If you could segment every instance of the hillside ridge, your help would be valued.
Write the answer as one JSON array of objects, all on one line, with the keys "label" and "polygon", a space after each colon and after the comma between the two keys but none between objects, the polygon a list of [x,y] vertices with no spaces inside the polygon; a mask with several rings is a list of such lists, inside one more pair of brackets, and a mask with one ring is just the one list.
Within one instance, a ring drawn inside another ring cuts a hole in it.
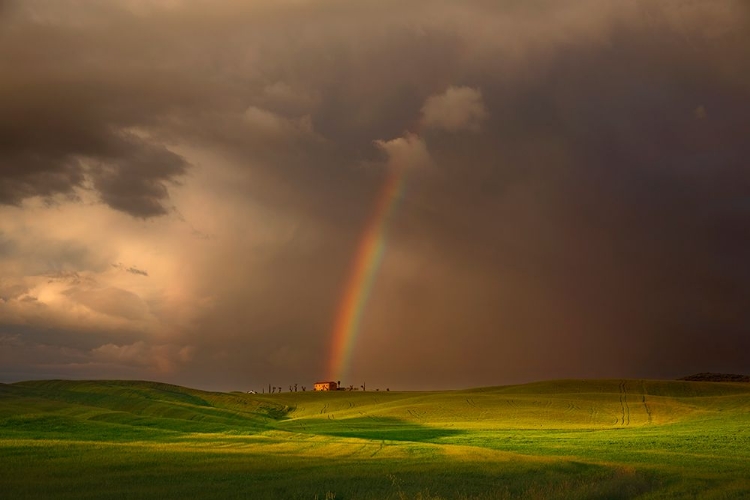
[{"label": "hillside ridge", "polygon": [[685,381],[708,382],[737,382],[750,383],[750,376],[738,374],[715,373],[711,372],[703,372],[680,378],[679,380]]}]

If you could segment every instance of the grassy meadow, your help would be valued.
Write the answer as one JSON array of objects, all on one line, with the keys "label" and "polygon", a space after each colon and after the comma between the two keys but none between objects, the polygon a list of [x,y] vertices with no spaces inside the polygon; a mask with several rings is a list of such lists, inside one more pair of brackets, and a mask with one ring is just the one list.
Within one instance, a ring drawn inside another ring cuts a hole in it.
[{"label": "grassy meadow", "polygon": [[151,382],[113,381],[33,381],[0,386],[0,498],[154,498],[407,499],[598,498],[750,498],[750,384],[643,380],[569,380],[459,391],[427,392],[302,392],[267,395],[207,392]]}]

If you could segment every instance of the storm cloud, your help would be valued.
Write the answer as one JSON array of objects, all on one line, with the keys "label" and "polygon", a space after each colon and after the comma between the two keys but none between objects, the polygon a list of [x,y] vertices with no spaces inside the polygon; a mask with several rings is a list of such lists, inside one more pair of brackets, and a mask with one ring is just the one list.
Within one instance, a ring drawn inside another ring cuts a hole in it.
[{"label": "storm cloud", "polygon": [[703,371],[744,371],[750,361],[750,232],[750,65],[750,7],[744,1],[425,1],[136,1],[0,0],[0,320],[6,353],[0,377],[133,376],[222,389],[308,382],[326,375],[334,318],[361,238],[389,169],[404,168],[405,190],[386,233],[386,250],[364,315],[350,375],[372,387],[429,388],[500,384],[556,377],[675,377]]}]

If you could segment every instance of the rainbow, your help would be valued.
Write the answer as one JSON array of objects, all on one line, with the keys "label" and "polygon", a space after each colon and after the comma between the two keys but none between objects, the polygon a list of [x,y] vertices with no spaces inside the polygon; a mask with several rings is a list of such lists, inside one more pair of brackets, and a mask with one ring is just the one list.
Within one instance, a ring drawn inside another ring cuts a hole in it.
[{"label": "rainbow", "polygon": [[385,238],[390,218],[404,190],[404,168],[389,168],[386,180],[378,195],[375,206],[360,240],[350,273],[338,308],[334,325],[332,348],[328,370],[330,380],[339,380],[346,377],[352,352],[359,332],[360,323],[381,262],[385,247]]}]

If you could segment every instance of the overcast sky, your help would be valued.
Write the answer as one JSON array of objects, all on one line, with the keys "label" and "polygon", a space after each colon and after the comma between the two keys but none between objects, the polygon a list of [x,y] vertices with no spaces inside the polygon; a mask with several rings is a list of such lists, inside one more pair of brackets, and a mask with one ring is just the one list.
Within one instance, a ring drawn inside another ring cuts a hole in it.
[{"label": "overcast sky", "polygon": [[471,0],[0,0],[0,382],[45,378],[138,378],[223,390],[311,384],[327,374],[334,323],[358,246],[390,168],[403,168],[404,191],[387,228],[385,252],[364,311],[347,384],[396,389],[460,388],[570,377],[677,377],[703,371],[749,372],[750,361],[750,4],[743,0]]}]

